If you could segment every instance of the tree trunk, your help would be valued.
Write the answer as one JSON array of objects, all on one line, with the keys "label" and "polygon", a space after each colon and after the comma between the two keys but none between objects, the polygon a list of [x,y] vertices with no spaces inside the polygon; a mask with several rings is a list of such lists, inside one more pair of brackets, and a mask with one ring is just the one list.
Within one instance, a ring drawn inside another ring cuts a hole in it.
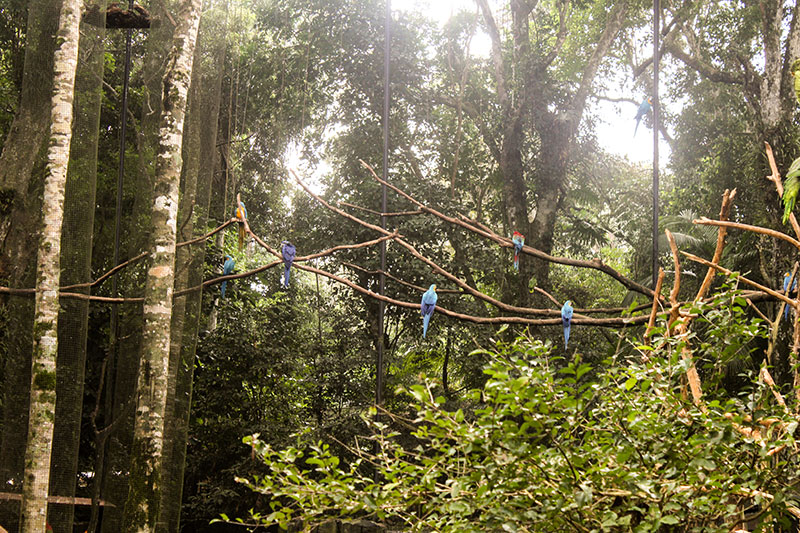
[{"label": "tree trunk", "polygon": [[[48,0],[33,0],[29,2],[26,36],[25,66],[18,109],[0,155],[0,241],[2,248],[0,259],[0,279],[7,280],[7,285],[20,288],[31,287],[35,284],[35,248],[27,243],[36,236],[32,228],[38,229],[41,210],[41,191],[43,172],[34,170],[37,161],[43,160],[53,82],[52,72],[60,3]],[[5,298],[6,316],[11,317],[5,334],[2,403],[2,434],[0,445],[0,482],[6,491],[18,492],[21,488],[29,410],[32,333],[31,325],[34,319],[34,301],[25,297]],[[18,530],[19,505],[16,501],[0,500],[0,523],[12,531]]]},{"label": "tree trunk", "polygon": [[57,332],[59,309],[60,255],[64,195],[72,132],[74,84],[78,58],[79,28],[82,4],[80,0],[65,0],[61,10],[57,40],[60,44],[54,55],[54,92],[52,97],[50,139],[47,157],[48,169],[44,191],[42,237],[38,248],[35,317],[33,325],[33,352],[29,425],[26,449],[20,532],[25,533],[37,533],[45,530],[56,397],[56,360],[58,344]]},{"label": "tree trunk", "polygon": [[[196,173],[196,193],[193,200],[192,220],[186,225],[184,232],[187,239],[203,233],[207,225],[213,175],[218,165],[217,137],[221,91],[221,76],[227,44],[215,35],[224,35],[224,24],[205,18],[201,25],[193,76],[193,96],[190,102],[190,111],[187,115],[192,120],[192,149],[185,152],[194,162],[189,170],[184,171],[186,187],[189,190],[190,174]],[[162,496],[159,524],[159,531],[174,532],[179,530],[182,495],[196,345],[201,315],[202,290],[184,296],[183,322],[179,330],[173,320],[170,361],[175,367],[174,400],[173,406],[168,405],[165,458],[169,455],[169,468],[165,470],[164,492]],[[186,247],[186,276],[180,285],[192,287],[202,283],[206,246]],[[206,54],[201,51],[212,49],[209,66],[199,62]],[[179,259],[175,264],[183,264]]]},{"label": "tree trunk", "polygon": [[[120,311],[118,331],[112,349],[107,382],[108,397],[113,399],[113,406],[105,408],[106,424],[120,417],[125,418],[108,438],[102,493],[105,499],[115,505],[103,509],[102,533],[116,533],[122,530],[122,515],[128,494],[128,475],[131,445],[133,439],[134,413],[128,407],[135,399],[141,348],[142,312],[140,308],[123,307]],[[148,30],[142,73],[145,96],[140,115],[140,125],[137,137],[138,168],[135,174],[137,193],[133,199],[132,215],[127,219],[127,258],[134,257],[148,248],[153,197],[153,163],[158,140],[158,120],[161,114],[161,81],[164,75],[165,59],[170,49],[175,28],[167,15],[177,3],[171,0],[154,0],[150,5],[151,15],[162,23]],[[123,291],[139,296],[144,288],[144,278],[138,275],[129,279]]]},{"label": "tree trunk", "polygon": [[144,296],[144,323],[142,339],[142,353],[137,390],[137,408],[132,449],[128,497],[123,516],[124,530],[154,531],[158,517],[161,481],[164,426],[170,346],[170,333],[177,227],[182,136],[187,94],[190,82],[195,44],[200,16],[201,0],[185,0],[176,28],[163,85],[163,110],[161,118],[160,137],[156,160],[155,198],[152,212],[153,238]]},{"label": "tree trunk", "polygon": [[[97,159],[104,53],[104,28],[81,23],[81,34],[79,46],[80,60],[75,82],[74,131],[64,197],[64,217],[61,241],[61,286],[91,281],[91,266],[97,167]],[[54,451],[51,467],[50,495],[75,496],[79,452],[88,324],[89,304],[87,300],[65,299],[61,304],[58,322],[58,345],[56,394],[58,399],[53,440]],[[48,520],[55,531],[73,531],[74,505],[58,505],[50,508]],[[105,1],[101,0],[98,5],[101,13],[105,12]],[[73,291],[89,294],[90,290],[86,288]]]}]

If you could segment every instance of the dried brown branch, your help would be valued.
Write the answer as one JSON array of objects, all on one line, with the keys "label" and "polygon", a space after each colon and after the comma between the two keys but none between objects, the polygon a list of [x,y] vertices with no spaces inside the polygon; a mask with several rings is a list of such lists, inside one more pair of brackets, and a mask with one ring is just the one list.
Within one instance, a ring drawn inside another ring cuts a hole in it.
[{"label": "dried brown branch", "polygon": [[659,300],[658,295],[660,295],[664,277],[664,272],[663,268],[659,268],[659,272],[654,293],[651,311],[646,331],[644,337],[645,343],[649,344],[650,335],[655,325],[655,322],[659,306]]},{"label": "dried brown branch", "polygon": [[[478,324],[515,324],[545,326],[550,325],[562,325],[560,316],[556,318],[533,319],[516,316],[492,317],[481,317],[463,314],[452,311],[437,305],[436,312],[461,320]],[[410,309],[419,310],[420,304],[398,300],[378,294],[360,286],[351,281],[326,271],[301,264],[297,268],[321,275],[345,285],[363,294],[396,306]],[[647,317],[643,316],[629,318],[573,318],[572,324],[595,326],[614,327],[624,327],[644,323]]]},{"label": "dried brown branch", "polygon": [[421,210],[394,212],[384,213],[363,207],[343,201],[338,201],[339,205],[356,209],[367,212],[379,216],[389,217],[400,216],[405,216],[418,215],[424,212]]},{"label": "dried brown branch", "polygon": [[[724,225],[728,219],[733,200],[736,194],[736,188],[731,191],[726,189],[723,194],[723,198],[719,218],[720,227],[718,231],[717,242],[714,255],[711,263],[718,264],[721,259],[724,248],[727,231]],[[705,298],[716,272],[713,268],[709,268],[694,301],[699,301]],[[704,224],[705,222],[694,221],[694,223],[700,224]],[[711,222],[713,222],[704,218],[701,220]]]},{"label": "dried brown branch", "polygon": [[[779,198],[782,198],[784,190],[780,174],[777,167],[772,149],[769,143],[765,141],[765,148],[772,174],[765,179],[772,181],[775,186]],[[790,213],[789,219],[792,227],[798,240],[800,240],[800,227],[794,213]]]},{"label": "dried brown branch", "polygon": [[721,228],[727,227],[749,231],[766,235],[788,242],[800,250],[800,241],[799,241],[784,233],[778,231],[763,227],[727,221],[721,221],[711,220],[704,217],[700,219],[693,220],[693,223],[700,225],[718,226]]},{"label": "dried brown branch", "polygon": [[681,317],[680,306],[677,299],[680,288],[680,266],[678,250],[673,235],[669,230],[665,230],[672,254],[675,270],[675,283],[670,294],[670,300],[671,306],[669,328],[675,326],[674,335],[679,338],[683,338],[683,344],[681,350],[681,356],[688,364],[686,375],[694,404],[702,410],[705,410],[702,400],[702,390],[700,378],[693,360],[693,354],[689,347],[688,328],[690,317]]},{"label": "dried brown branch", "polygon": [[[424,256],[412,245],[398,236],[394,241],[403,247],[416,258],[431,267],[433,271],[451,281],[460,287],[466,292],[506,312],[539,316],[546,316],[551,314],[551,310],[520,307],[506,304],[475,289],[428,258]],[[360,219],[333,206],[311,191],[295,172],[290,170],[295,179],[302,188],[311,196],[324,206],[342,216],[363,226],[383,234],[388,234],[388,231]]]},{"label": "dried brown branch", "polygon": [[[415,285],[405,281],[387,272],[380,270],[369,270],[349,262],[344,262],[341,264],[353,269],[358,270],[371,275],[378,275],[382,273],[387,277],[401,284],[421,292],[427,291],[427,288]],[[436,292],[439,294],[464,294],[463,290],[453,289],[442,289],[437,286]]]},{"label": "dried brown branch", "polygon": [[772,393],[776,400],[783,408],[788,410],[787,406],[783,397],[777,389],[777,387],[768,369],[765,365],[762,365],[760,371],[759,376],[762,381],[769,387]]},{"label": "dried brown branch", "polygon": [[700,264],[713,268],[727,275],[734,275],[741,281],[748,285],[752,286],[776,299],[786,302],[790,305],[794,305],[794,301],[790,299],[781,293],[770,288],[748,279],[739,273],[730,270],[719,265],[716,265],[691,253],[681,251],[683,252],[679,252],[689,259]]},{"label": "dried brown branch", "polygon": [[[552,256],[528,245],[524,245],[521,252],[543,260],[558,264],[598,270],[605,273],[619,282],[628,289],[652,297],[653,290],[625,277],[610,266],[606,265],[598,258],[588,261]],[[457,218],[453,218],[423,204],[395,186],[381,179],[370,165],[362,160],[362,164],[378,182],[385,185],[411,202],[425,212],[453,225],[457,225],[493,241],[502,247],[513,248],[511,239],[501,236],[485,227],[481,228]]]}]

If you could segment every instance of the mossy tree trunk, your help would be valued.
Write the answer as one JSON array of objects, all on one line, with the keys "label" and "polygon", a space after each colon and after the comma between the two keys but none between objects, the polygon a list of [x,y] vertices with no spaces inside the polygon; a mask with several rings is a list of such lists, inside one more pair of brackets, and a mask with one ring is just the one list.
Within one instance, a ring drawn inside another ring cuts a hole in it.
[{"label": "mossy tree trunk", "polygon": [[[38,229],[41,211],[40,200],[43,172],[34,170],[37,161],[43,160],[53,82],[52,73],[60,2],[45,0],[30,0],[28,8],[25,61],[18,108],[10,130],[4,141],[0,162],[0,276],[10,287],[28,288],[35,284],[35,247],[29,245],[29,241]],[[21,490],[28,419],[34,301],[24,297],[5,298],[6,314],[10,318],[1,347],[5,349],[2,398],[2,435],[0,439],[0,482],[6,491],[17,492]],[[0,524],[12,531],[18,530],[19,502],[0,499]]]},{"label": "mossy tree trunk", "polygon": [[48,169],[44,184],[42,230],[37,259],[37,277],[33,331],[33,352],[31,378],[31,394],[28,436],[26,448],[20,532],[25,533],[38,533],[45,530],[56,397],[56,361],[58,345],[57,331],[59,310],[60,257],[64,194],[72,133],[74,85],[78,59],[79,29],[82,0],[65,0],[62,6],[57,37],[58,46],[54,55],[54,73],[49,146],[47,156]]},{"label": "mossy tree trunk", "polygon": [[137,405],[129,475],[129,490],[123,517],[123,529],[127,531],[154,531],[157,523],[162,485],[162,457],[164,445],[164,420],[167,398],[171,324],[180,175],[182,165],[181,150],[186,103],[191,76],[195,44],[200,16],[201,0],[187,0],[183,3],[176,28],[163,82],[163,109],[161,117],[158,149],[156,155],[156,172],[152,215],[153,241],[146,278],[141,358],[137,388]]},{"label": "mossy tree trunk", "polygon": [[[225,28],[227,17],[213,8],[216,15],[204,17],[200,27],[193,71],[184,145],[183,188],[179,213],[179,240],[188,240],[205,232],[208,216],[211,186],[217,151],[216,143],[222,76],[218,75],[222,69],[226,49]],[[183,484],[195,351],[199,328],[202,291],[196,291],[176,300],[175,309],[180,305],[180,313],[173,312],[171,331],[170,378],[165,433],[164,478],[158,531],[168,532],[179,531]],[[206,246],[183,247],[177,251],[175,291],[202,283]]]},{"label": "mossy tree trunk", "polygon": [[[107,386],[113,405],[105,408],[107,421],[123,419],[109,437],[103,470],[102,490],[103,498],[115,505],[104,508],[102,518],[102,533],[116,533],[122,530],[122,515],[128,492],[128,475],[131,443],[133,439],[134,415],[129,406],[135,399],[141,347],[142,309],[120,306],[119,327],[110,358]],[[150,5],[151,16],[160,23],[148,30],[140,83],[145,91],[137,134],[138,171],[128,173],[135,181],[135,196],[129,200],[133,207],[125,222],[127,241],[123,248],[128,254],[120,260],[130,259],[147,249],[151,225],[150,220],[153,200],[154,156],[158,142],[159,118],[161,114],[161,82],[175,27],[167,13],[175,13],[175,0],[153,0]],[[123,294],[140,296],[144,288],[144,276],[138,275],[126,277],[122,290]]]},{"label": "mossy tree trunk", "polygon": [[[61,286],[91,281],[91,267],[97,168],[97,157],[101,107],[105,28],[82,23],[79,47],[79,61],[75,84],[74,124],[64,201],[64,217],[61,241]],[[61,302],[61,309],[58,320],[57,397],[56,415],[53,440],[54,451],[51,466],[50,494],[74,497],[76,488],[84,388],[89,307],[89,300],[66,299]],[[72,531],[75,506],[70,505],[51,506],[47,519],[55,531]],[[106,0],[96,2],[100,13],[105,13]],[[71,291],[89,294],[89,288],[78,288]]]}]

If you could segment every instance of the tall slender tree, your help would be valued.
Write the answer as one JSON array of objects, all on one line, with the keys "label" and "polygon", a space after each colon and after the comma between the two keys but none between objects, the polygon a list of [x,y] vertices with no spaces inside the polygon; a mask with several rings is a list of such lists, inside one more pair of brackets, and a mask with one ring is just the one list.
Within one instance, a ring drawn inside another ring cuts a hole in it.
[{"label": "tall slender tree", "polygon": [[154,531],[158,517],[161,480],[165,409],[167,396],[171,322],[180,174],[182,165],[181,150],[187,95],[191,78],[195,46],[200,16],[201,0],[185,0],[182,4],[163,81],[162,108],[156,164],[155,196],[152,209],[153,243],[150,253],[145,290],[142,354],[137,387],[137,404],[129,483],[129,493],[123,516],[123,529],[146,532]]},{"label": "tall slender tree", "polygon": [[56,359],[58,347],[58,330],[61,239],[64,195],[72,134],[74,85],[78,59],[79,29],[82,0],[65,0],[61,9],[57,40],[59,45],[54,54],[54,89],[52,98],[50,136],[47,158],[47,170],[43,199],[43,222],[37,260],[37,278],[33,332],[33,351],[31,381],[31,397],[21,516],[21,533],[41,532],[45,530],[56,397]]},{"label": "tall slender tree", "polygon": [[[0,163],[0,275],[11,287],[26,288],[34,286],[36,250],[28,244],[33,228],[38,228],[41,201],[39,192],[42,186],[43,172],[34,169],[42,158],[46,139],[53,80],[53,64],[60,2],[45,0],[32,0],[28,5],[24,66],[18,107],[9,132],[4,140]],[[34,304],[30,298],[9,298],[4,302],[7,316],[11,317],[6,332],[6,341],[0,347],[4,352],[2,432],[0,436],[0,483],[8,490],[18,492],[21,488],[25,449],[25,434],[28,424],[32,337],[31,324],[33,320]],[[16,501],[2,500],[0,504],[0,524],[12,530],[18,529],[19,505]]]}]

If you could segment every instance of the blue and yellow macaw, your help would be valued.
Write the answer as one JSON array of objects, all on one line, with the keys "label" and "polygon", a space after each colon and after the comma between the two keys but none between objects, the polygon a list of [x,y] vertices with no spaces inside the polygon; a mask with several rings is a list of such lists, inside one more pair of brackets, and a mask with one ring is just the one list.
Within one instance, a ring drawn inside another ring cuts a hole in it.
[{"label": "blue and yellow macaw", "polygon": [[523,235],[517,231],[514,231],[512,237],[512,241],[514,245],[515,252],[514,259],[514,268],[518,270],[519,268],[519,255],[524,245],[524,235]]},{"label": "blue and yellow macaw", "polygon": [[565,351],[567,347],[570,334],[571,321],[573,316],[573,308],[571,305],[571,301],[567,300],[562,307],[561,312],[562,323],[565,342]]},{"label": "blue and yellow macaw", "polygon": [[650,97],[646,97],[641,103],[638,109],[635,117],[636,123],[634,134],[635,135],[641,120],[651,109],[652,105],[652,101]]},{"label": "blue and yellow macaw", "polygon": [[[786,271],[783,282],[783,291],[785,295],[789,296],[789,291],[788,291],[791,278],[791,272]],[[784,308],[784,319],[787,320],[790,306],[787,304]],[[796,277],[793,281],[791,288],[791,292],[796,291],[797,287],[797,280]]]},{"label": "blue and yellow macaw", "polygon": [[295,246],[288,241],[284,240],[282,243],[282,248],[281,252],[285,267],[284,274],[284,288],[289,288],[290,269],[295,258],[296,252]]},{"label": "blue and yellow macaw", "polygon": [[247,219],[247,212],[246,208],[244,204],[240,198],[240,194],[237,194],[237,202],[236,217],[242,221],[239,222],[238,245],[238,250],[241,252],[244,246],[246,234],[244,221]]},{"label": "blue and yellow macaw", "polygon": [[[226,254],[223,269],[223,275],[227,276],[231,274],[235,266],[235,262],[232,256]],[[221,284],[221,298],[224,299],[226,290],[227,281],[223,281]]]},{"label": "blue and yellow macaw", "polygon": [[421,301],[421,314],[423,318],[423,336],[425,339],[430,319],[433,313],[438,300],[438,296],[435,290],[437,286],[433,283],[423,295]]}]

